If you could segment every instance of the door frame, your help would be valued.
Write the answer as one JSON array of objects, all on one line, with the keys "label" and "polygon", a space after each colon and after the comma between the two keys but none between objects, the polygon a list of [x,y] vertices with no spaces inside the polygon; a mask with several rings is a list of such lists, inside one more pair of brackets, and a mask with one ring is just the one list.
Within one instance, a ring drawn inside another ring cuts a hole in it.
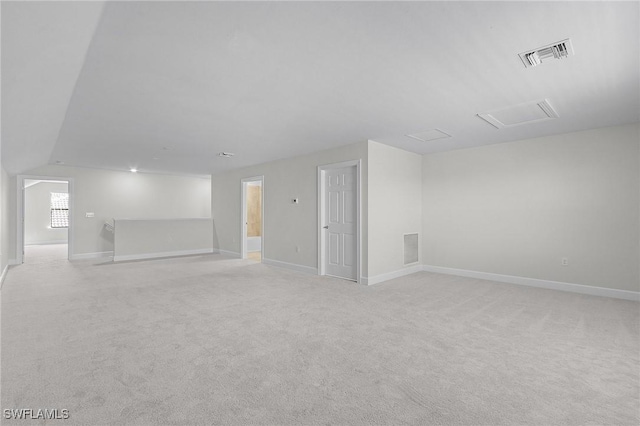
[{"label": "door frame", "polygon": [[69,200],[69,226],[67,229],[67,243],[68,247],[67,260],[72,260],[73,250],[75,215],[74,178],[54,176],[26,175],[18,175],[16,181],[16,203],[17,207],[16,222],[16,262],[18,265],[24,263],[24,233],[25,229],[24,218],[25,211],[24,180],[38,180],[49,181],[66,182],[68,186]]},{"label": "door frame", "polygon": [[317,167],[318,205],[317,219],[318,239],[318,275],[326,275],[326,255],[325,257],[326,241],[325,234],[323,231],[323,223],[325,223],[325,191],[326,187],[324,178],[328,170],[350,167],[356,167],[356,224],[355,228],[357,233],[356,240],[356,282],[361,284],[361,268],[362,264],[361,253],[362,232],[361,207],[361,159],[323,165]]},{"label": "door frame", "polygon": [[261,182],[261,242],[261,263],[264,258],[265,236],[264,224],[265,222],[264,210],[265,188],[264,175],[249,177],[241,179],[241,209],[240,244],[240,256],[243,260],[247,258],[247,246],[246,242],[247,222],[247,205],[246,200],[248,183],[259,181]]}]

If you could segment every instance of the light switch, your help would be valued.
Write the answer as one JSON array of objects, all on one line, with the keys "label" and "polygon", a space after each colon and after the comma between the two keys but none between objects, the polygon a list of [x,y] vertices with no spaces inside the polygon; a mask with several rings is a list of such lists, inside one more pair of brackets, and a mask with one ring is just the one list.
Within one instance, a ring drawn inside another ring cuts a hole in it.
[{"label": "light switch", "polygon": [[93,218],[95,216],[94,213],[95,212],[86,212],[85,217],[88,218]]}]

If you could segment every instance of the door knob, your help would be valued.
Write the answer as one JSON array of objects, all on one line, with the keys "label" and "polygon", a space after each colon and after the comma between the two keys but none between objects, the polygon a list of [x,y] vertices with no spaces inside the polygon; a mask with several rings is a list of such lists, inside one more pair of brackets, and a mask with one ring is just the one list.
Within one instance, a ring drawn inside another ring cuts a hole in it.
[{"label": "door knob", "polygon": [[325,225],[327,226],[323,226],[323,229],[328,229],[329,227],[329,225]]}]

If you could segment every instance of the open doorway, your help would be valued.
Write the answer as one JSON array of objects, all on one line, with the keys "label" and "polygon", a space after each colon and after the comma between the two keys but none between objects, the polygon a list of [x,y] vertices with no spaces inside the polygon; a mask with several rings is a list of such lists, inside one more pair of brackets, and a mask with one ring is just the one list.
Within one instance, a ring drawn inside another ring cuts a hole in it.
[{"label": "open doorway", "polygon": [[72,185],[70,179],[65,179],[29,176],[19,176],[18,181],[18,224],[19,222],[17,240],[18,244],[17,263],[38,263],[65,260],[69,260],[71,252],[70,248],[71,238],[70,234],[72,217],[71,211]]},{"label": "open doorway", "polygon": [[248,178],[242,179],[242,223],[241,250],[242,258],[261,262],[263,257],[264,237],[264,216],[263,201],[264,179],[262,175],[258,177]]}]

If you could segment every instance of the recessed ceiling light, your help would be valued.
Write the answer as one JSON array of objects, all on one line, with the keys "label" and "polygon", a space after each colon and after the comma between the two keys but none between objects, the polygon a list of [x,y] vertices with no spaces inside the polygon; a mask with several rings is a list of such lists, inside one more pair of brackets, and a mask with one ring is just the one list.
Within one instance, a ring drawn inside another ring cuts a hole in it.
[{"label": "recessed ceiling light", "polygon": [[497,109],[476,115],[481,118],[498,129],[540,122],[558,118],[558,114],[547,99],[543,100],[528,102],[508,107]]},{"label": "recessed ceiling light", "polygon": [[221,157],[229,158],[234,156],[235,154],[230,152],[226,152],[222,151],[224,152],[220,152],[217,154],[220,158]]},{"label": "recessed ceiling light", "polygon": [[448,138],[452,136],[438,129],[433,129],[428,131],[412,134],[407,134],[406,136],[423,142],[427,142],[439,139]]},{"label": "recessed ceiling light", "polygon": [[135,173],[137,173],[138,170],[136,168],[132,168],[131,167],[130,172]]}]

